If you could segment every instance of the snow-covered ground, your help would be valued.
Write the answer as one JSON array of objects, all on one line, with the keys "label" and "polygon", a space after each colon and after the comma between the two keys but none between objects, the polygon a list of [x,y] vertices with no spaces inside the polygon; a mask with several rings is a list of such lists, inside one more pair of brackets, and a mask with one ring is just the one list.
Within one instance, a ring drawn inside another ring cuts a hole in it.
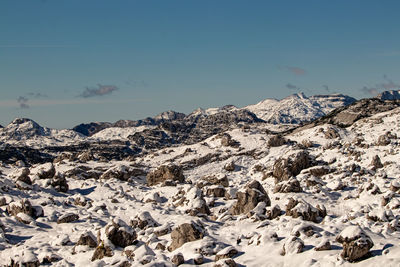
[{"label": "snow-covered ground", "polygon": [[[54,167],[49,163],[29,167],[29,172],[20,164],[3,164],[0,168],[1,175],[0,186],[0,265],[6,265],[15,262],[49,262],[55,266],[173,266],[173,258],[180,252],[184,258],[183,266],[194,266],[202,259],[202,267],[229,264],[222,259],[215,263],[216,258],[230,257],[239,266],[400,266],[400,144],[398,135],[400,131],[400,108],[356,122],[349,128],[341,128],[331,125],[321,125],[288,135],[282,139],[266,133],[265,129],[257,126],[232,130],[209,138],[197,144],[176,146],[155,151],[142,156],[121,161],[79,160],[71,161],[66,158],[55,162]],[[374,245],[364,257],[352,263],[340,256],[344,245],[337,237],[341,234],[346,240],[360,236],[359,243],[369,239]],[[180,173],[164,171],[161,178],[153,172],[161,166],[175,164],[183,172],[184,182],[148,184],[147,172],[161,179],[176,179]],[[142,129],[133,128],[105,129],[90,138],[96,139],[124,139]],[[181,237],[176,229],[184,223],[195,225],[194,230],[186,230]],[[81,235],[92,236],[95,243],[92,247],[82,240]],[[252,189],[246,186],[254,180],[259,182],[263,188]],[[34,209],[22,208],[21,199],[29,200]],[[175,241],[187,238],[191,239],[177,246]],[[128,240],[130,245],[123,248],[119,242]],[[315,250],[328,242],[327,250]],[[68,190],[61,189],[67,182]],[[92,259],[98,253],[105,255]],[[298,204],[290,207],[296,199]]]}]

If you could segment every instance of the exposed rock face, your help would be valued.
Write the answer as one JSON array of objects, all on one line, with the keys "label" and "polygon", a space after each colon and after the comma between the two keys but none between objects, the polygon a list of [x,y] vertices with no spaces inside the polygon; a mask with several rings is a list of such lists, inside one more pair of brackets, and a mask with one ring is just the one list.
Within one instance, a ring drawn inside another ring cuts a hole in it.
[{"label": "exposed rock face", "polygon": [[291,155],[286,158],[281,158],[277,160],[274,164],[273,169],[273,175],[276,179],[277,182],[288,180],[290,177],[298,175],[302,170],[308,168],[312,166],[312,161],[307,151],[300,151]]},{"label": "exposed rock face", "polygon": [[186,223],[182,224],[176,228],[171,232],[171,236],[172,242],[170,246],[168,248],[169,251],[173,251],[188,242],[190,242],[201,239],[204,237],[204,228],[200,225],[194,222],[190,222],[192,223]]},{"label": "exposed rock face", "polygon": [[168,180],[175,181],[177,181],[181,183],[184,182],[185,177],[184,177],[182,168],[180,166],[174,165],[165,165],[161,166],[156,170],[147,174],[147,185],[151,186],[162,183]]},{"label": "exposed rock face", "polygon": [[352,262],[358,260],[367,254],[374,244],[368,235],[358,226],[350,226],[345,229],[336,237],[336,241],[343,245],[343,250],[341,256],[346,260]]},{"label": "exposed rock face", "polygon": [[271,203],[267,193],[259,182],[254,180],[248,184],[247,184],[244,192],[237,192],[237,200],[236,204],[232,208],[232,214],[237,215],[247,213],[252,210],[261,202],[265,202],[268,207]]},{"label": "exposed rock face", "polygon": [[292,216],[294,218],[302,217],[303,220],[316,222],[317,223],[323,218],[326,216],[326,211],[325,207],[317,205],[317,207],[313,207],[308,203],[304,201],[299,201],[289,197],[289,201],[286,207],[286,213],[288,216]]},{"label": "exposed rock face", "polygon": [[108,239],[115,245],[124,248],[133,244],[136,239],[137,236],[135,231],[124,222],[122,220],[114,219],[112,222],[107,225],[105,229],[105,233]]}]

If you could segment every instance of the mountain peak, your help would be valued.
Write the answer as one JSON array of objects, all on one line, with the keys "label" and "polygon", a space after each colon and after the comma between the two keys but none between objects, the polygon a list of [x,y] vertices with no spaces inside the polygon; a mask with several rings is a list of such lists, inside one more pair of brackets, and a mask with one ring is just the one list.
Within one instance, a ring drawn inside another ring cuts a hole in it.
[{"label": "mountain peak", "polygon": [[400,90],[391,90],[389,91],[385,91],[381,93],[377,96],[378,99],[383,100],[395,100],[400,99]]}]

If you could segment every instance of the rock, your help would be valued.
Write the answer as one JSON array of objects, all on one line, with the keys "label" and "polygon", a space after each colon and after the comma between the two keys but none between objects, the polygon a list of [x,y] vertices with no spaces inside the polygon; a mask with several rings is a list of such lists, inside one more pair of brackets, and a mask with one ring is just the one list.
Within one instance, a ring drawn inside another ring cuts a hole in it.
[{"label": "rock", "polygon": [[91,261],[93,261],[104,258],[105,257],[112,257],[114,254],[112,249],[111,246],[104,244],[103,240],[95,250],[92,256]]},{"label": "rock", "polygon": [[204,259],[203,255],[199,254],[195,254],[193,258],[194,264],[199,265],[203,264],[204,263]]},{"label": "rock", "polygon": [[283,181],[277,184],[276,185],[274,188],[274,193],[280,193],[301,192],[303,191],[298,180],[294,178],[291,178],[287,181]]},{"label": "rock", "polygon": [[313,249],[317,251],[331,250],[331,244],[329,240],[328,239],[324,239]]},{"label": "rock", "polygon": [[324,132],[325,138],[330,139],[334,139],[340,137],[340,135],[337,130],[338,129],[336,129],[332,127],[328,127]]},{"label": "rock", "polygon": [[32,185],[32,182],[29,176],[30,172],[29,168],[25,168],[27,167],[23,168],[16,174],[14,174],[16,180],[24,183],[28,185]]},{"label": "rock", "polygon": [[211,213],[207,204],[203,196],[203,194],[201,190],[196,187],[193,187],[189,189],[187,193],[183,195],[180,199],[173,203],[177,206],[181,206],[184,211],[184,212],[189,214],[192,216],[204,215],[208,215]]},{"label": "rock", "polygon": [[166,224],[165,224],[156,228],[154,228],[153,233],[154,231],[154,235],[155,233],[157,237],[159,237],[165,235],[171,232],[171,227],[168,223]]},{"label": "rock", "polygon": [[222,186],[211,186],[206,189],[206,191],[205,195],[209,197],[224,197],[226,192],[226,189]]},{"label": "rock", "polygon": [[232,258],[234,256],[238,254],[238,252],[233,246],[229,246],[224,249],[218,252],[215,257],[215,261],[218,261],[222,259]]},{"label": "rock", "polygon": [[66,223],[74,222],[78,220],[79,219],[79,215],[78,215],[74,213],[69,213],[65,214],[58,218],[57,223],[57,224]]},{"label": "rock", "polygon": [[108,239],[115,245],[123,248],[132,245],[136,239],[137,236],[135,231],[124,222],[123,221],[118,219],[114,219],[112,222],[107,225],[105,229],[105,233]]},{"label": "rock", "polygon": [[25,224],[29,224],[35,220],[30,216],[24,213],[18,213],[15,217],[18,221]]},{"label": "rock", "polygon": [[283,145],[287,143],[287,141],[283,136],[278,134],[273,136],[268,140],[267,145],[270,147],[278,147]]},{"label": "rock", "polygon": [[201,181],[196,185],[200,188],[202,188],[205,186],[215,185],[219,185],[224,187],[228,187],[229,186],[229,182],[227,176],[223,174],[219,174],[217,175],[205,176],[201,178]]},{"label": "rock", "polygon": [[40,262],[36,255],[31,251],[29,250],[23,250],[21,254],[17,259],[11,259],[11,264],[7,266],[17,267],[21,266],[28,267],[38,267],[40,266]]},{"label": "rock", "polygon": [[221,145],[227,147],[236,147],[236,148],[240,146],[240,143],[239,143],[235,140],[227,133],[224,133],[220,135],[221,137]]},{"label": "rock", "polygon": [[325,166],[315,166],[307,169],[306,171],[310,173],[312,175],[318,177],[323,177],[321,176],[331,173],[333,171],[329,166],[323,165]]},{"label": "rock", "polygon": [[88,246],[92,248],[98,247],[97,246],[97,242],[95,236],[89,231],[86,232],[82,234],[81,235],[77,243],[75,244],[78,245]]},{"label": "rock", "polygon": [[273,168],[273,175],[276,179],[277,182],[286,181],[284,180],[289,180],[290,177],[298,175],[302,170],[308,168],[312,166],[312,161],[307,151],[299,151],[290,155],[286,158],[281,158],[275,161]]},{"label": "rock", "polygon": [[284,244],[282,250],[282,255],[293,254],[301,253],[303,251],[304,247],[304,242],[299,238],[295,236],[290,236]]},{"label": "rock", "polygon": [[379,136],[378,141],[377,139],[376,145],[381,146],[385,146],[390,144],[391,143],[391,139],[389,135],[388,134],[384,134],[384,135]]},{"label": "rock", "polygon": [[135,252],[136,247],[132,246],[127,246],[126,248],[125,246],[123,253],[128,259],[133,260],[134,260],[135,256],[134,250]]},{"label": "rock", "polygon": [[184,263],[185,262],[184,257],[182,254],[183,253],[177,253],[179,254],[175,254],[172,258],[171,260],[173,264],[174,263],[177,267],[178,266]]},{"label": "rock", "polygon": [[49,179],[53,177],[56,173],[56,171],[54,165],[51,163],[46,163],[42,165],[41,165],[38,170],[37,175],[40,179]]},{"label": "rock", "polygon": [[136,228],[137,227],[141,229],[146,229],[152,227],[156,227],[160,226],[152,217],[150,213],[147,211],[145,211],[141,213],[137,215],[136,215],[134,219],[131,219],[130,224],[133,228]]},{"label": "rock", "polygon": [[225,170],[231,172],[235,171],[236,167],[234,162],[232,161],[228,163],[224,166],[224,168]]},{"label": "rock", "polygon": [[372,160],[370,164],[373,168],[373,170],[380,169],[378,168],[382,168],[384,167],[381,161],[379,156],[377,155],[375,155]]},{"label": "rock", "polygon": [[67,192],[69,188],[68,184],[64,175],[60,173],[58,173],[52,178],[51,182],[51,186],[56,190],[59,192]]},{"label": "rock", "polygon": [[229,258],[230,259],[222,259],[215,264],[214,267],[237,267],[237,265],[235,261],[233,259]]},{"label": "rock", "polygon": [[288,216],[292,216],[294,218],[302,217],[303,220],[310,221],[317,223],[323,218],[326,216],[326,210],[324,206],[320,207],[318,204],[316,208],[310,205],[310,204],[304,201],[299,201],[292,198],[289,198],[288,205],[287,203],[286,209],[286,213]]},{"label": "rock", "polygon": [[353,262],[360,259],[365,256],[374,245],[374,244],[368,235],[358,226],[349,226],[342,231],[336,238],[336,241],[342,244],[343,248],[341,255],[342,258],[350,262]]},{"label": "rock", "polygon": [[280,207],[278,206],[280,205],[276,205],[271,208],[266,210],[266,215],[267,219],[271,220],[276,218],[282,214],[282,211]]},{"label": "rock", "polygon": [[19,202],[13,202],[8,205],[6,209],[9,215],[14,216],[15,216],[20,213],[23,213],[31,217],[36,218],[36,214],[34,209],[31,204],[29,200],[25,199],[23,199]]},{"label": "rock", "polygon": [[201,239],[204,237],[204,228],[200,225],[198,223],[192,222],[190,223],[185,223],[180,225],[171,232],[171,237],[172,241],[170,246],[168,248],[169,251],[173,251],[188,242],[190,242]]},{"label": "rock", "polygon": [[104,173],[100,176],[100,179],[106,179],[115,178],[122,181],[128,181],[129,178],[134,177],[147,175],[146,174],[143,170],[137,168],[133,168],[123,165],[118,165],[118,166],[111,168]]},{"label": "rock", "polygon": [[154,171],[147,174],[147,186],[151,186],[162,183],[168,180],[176,181],[182,183],[184,182],[185,178],[183,174],[183,172],[182,167],[175,165],[163,165]]},{"label": "rock", "polygon": [[261,202],[265,202],[267,207],[271,205],[270,200],[266,192],[262,186],[258,181],[254,180],[246,185],[244,193],[240,191],[236,194],[238,200],[233,206],[231,211],[233,215],[237,215],[247,213],[252,210]]},{"label": "rock", "polygon": [[394,180],[394,181],[391,182],[390,186],[390,190],[394,192],[396,192],[400,190],[400,185],[399,181]]}]

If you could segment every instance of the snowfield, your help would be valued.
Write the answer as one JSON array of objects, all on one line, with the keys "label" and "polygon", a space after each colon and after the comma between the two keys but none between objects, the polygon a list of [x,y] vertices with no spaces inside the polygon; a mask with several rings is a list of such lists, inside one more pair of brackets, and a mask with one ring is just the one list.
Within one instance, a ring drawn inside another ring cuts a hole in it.
[{"label": "snowfield", "polygon": [[[59,152],[53,162],[29,164],[19,161],[12,163],[3,162],[0,169],[0,265],[5,266],[36,266],[42,265],[63,266],[323,266],[400,266],[400,107],[359,120],[347,128],[325,124],[281,134],[270,133],[268,124],[251,124],[219,133],[194,144],[177,144],[166,147],[145,150],[139,154],[121,159],[106,160],[101,153],[74,157],[73,151]],[[107,128],[93,135],[91,140],[129,140],[128,136],[154,127],[142,126],[130,128]],[[63,130],[44,138],[49,131],[26,121],[17,129],[38,129],[43,132],[41,139],[51,144],[65,137],[71,142],[82,140],[80,135]],[[198,110],[195,116],[206,116],[218,110]],[[34,146],[36,139],[24,138],[25,144]],[[10,135],[11,127],[2,130],[4,135]]]}]

